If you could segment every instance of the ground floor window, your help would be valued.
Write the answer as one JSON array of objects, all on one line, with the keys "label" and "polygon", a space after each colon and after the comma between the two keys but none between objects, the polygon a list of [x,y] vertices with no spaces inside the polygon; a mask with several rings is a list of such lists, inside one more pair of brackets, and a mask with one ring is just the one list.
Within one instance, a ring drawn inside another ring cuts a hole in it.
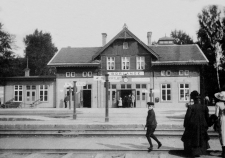
[{"label": "ground floor window", "polygon": [[180,85],[179,83],[179,100],[182,101],[189,101],[189,86],[190,88],[189,84],[185,83],[181,83]]},{"label": "ground floor window", "polygon": [[164,101],[171,101],[171,85],[169,84],[161,84],[161,100]]},{"label": "ground floor window", "polygon": [[22,98],[23,93],[23,89],[22,85],[15,85],[14,88],[14,101],[22,101],[22,100],[23,96]]},{"label": "ground floor window", "polygon": [[39,92],[40,100],[41,101],[48,101],[48,89],[49,91],[48,85],[40,85],[40,92],[39,90],[40,94]]}]

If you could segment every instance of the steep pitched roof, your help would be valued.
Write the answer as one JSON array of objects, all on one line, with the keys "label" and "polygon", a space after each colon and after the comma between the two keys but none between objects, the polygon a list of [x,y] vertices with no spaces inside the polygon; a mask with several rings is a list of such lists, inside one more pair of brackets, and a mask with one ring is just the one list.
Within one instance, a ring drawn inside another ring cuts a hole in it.
[{"label": "steep pitched roof", "polygon": [[63,48],[58,52],[54,55],[54,56],[49,62],[47,65],[50,66],[71,66],[97,66],[100,64],[92,61],[92,56],[102,48],[100,47],[92,47],[76,48],[66,47],[68,48]]},{"label": "steep pitched roof", "polygon": [[131,32],[129,31],[127,27],[124,27],[123,30],[122,30],[111,40],[96,53],[93,57],[94,60],[97,56],[98,56],[110,45],[117,39],[130,39],[128,38],[132,39],[130,38],[134,39],[141,45],[146,49],[154,56],[157,58],[158,58],[158,54],[156,53],[149,47],[145,44],[139,39]]},{"label": "steep pitched roof", "polygon": [[160,56],[157,61],[153,61],[152,64],[155,65],[196,65],[207,64],[208,62],[208,60],[204,54],[198,46],[199,45],[193,44],[191,45],[158,45],[150,46],[151,50],[152,49]]}]

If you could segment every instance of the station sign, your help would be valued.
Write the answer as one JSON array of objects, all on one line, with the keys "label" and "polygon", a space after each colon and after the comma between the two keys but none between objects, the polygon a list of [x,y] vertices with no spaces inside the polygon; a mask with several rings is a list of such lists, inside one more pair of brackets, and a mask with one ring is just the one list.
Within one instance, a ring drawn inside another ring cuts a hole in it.
[{"label": "station sign", "polygon": [[[109,76],[108,78],[109,82],[118,82],[122,81],[122,76]],[[105,76],[93,76],[93,79],[97,81],[100,81],[105,82]]]},{"label": "station sign", "polygon": [[76,82],[76,86],[86,86],[86,82],[81,81],[77,81],[79,82]]},{"label": "station sign", "polygon": [[73,84],[70,82],[65,82],[64,86],[65,88],[69,87],[73,87]]}]

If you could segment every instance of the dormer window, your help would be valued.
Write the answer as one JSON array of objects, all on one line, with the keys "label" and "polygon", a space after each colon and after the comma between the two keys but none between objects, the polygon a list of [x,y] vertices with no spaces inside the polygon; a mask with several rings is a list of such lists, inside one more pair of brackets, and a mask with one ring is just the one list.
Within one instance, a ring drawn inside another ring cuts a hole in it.
[{"label": "dormer window", "polygon": [[123,42],[123,49],[128,49],[128,42]]}]

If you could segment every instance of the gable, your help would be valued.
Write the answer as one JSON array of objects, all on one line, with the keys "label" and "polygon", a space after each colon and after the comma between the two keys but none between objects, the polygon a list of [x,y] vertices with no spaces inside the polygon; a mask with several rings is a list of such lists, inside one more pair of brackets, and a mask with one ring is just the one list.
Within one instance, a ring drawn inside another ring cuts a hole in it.
[{"label": "gable", "polygon": [[100,55],[109,47],[117,40],[121,39],[126,40],[132,39],[134,40],[144,48],[149,53],[155,58],[157,59],[158,58],[158,54],[156,53],[149,47],[145,44],[139,39],[131,32],[125,27],[124,27],[122,31],[121,31],[110,41],[103,47],[93,56],[93,60],[95,59]]}]

